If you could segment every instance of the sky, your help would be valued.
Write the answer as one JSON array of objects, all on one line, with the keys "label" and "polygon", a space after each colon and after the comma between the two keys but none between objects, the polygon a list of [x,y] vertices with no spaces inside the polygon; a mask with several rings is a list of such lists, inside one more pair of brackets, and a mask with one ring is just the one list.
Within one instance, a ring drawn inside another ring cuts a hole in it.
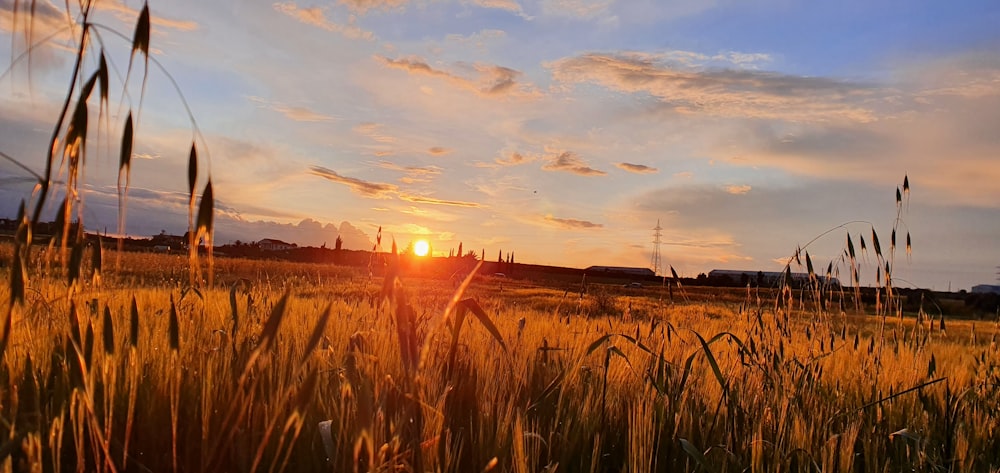
[{"label": "sky", "polygon": [[[302,245],[332,245],[339,234],[348,248],[370,250],[380,227],[384,245],[427,239],[438,257],[459,247],[494,257],[511,252],[517,262],[576,267],[595,265],[651,267],[656,225],[660,224],[660,272],[692,277],[716,269],[780,271],[800,246],[820,268],[832,263],[847,281],[846,239],[868,242],[861,282],[872,285],[877,275],[872,245],[873,228],[891,259],[896,286],[956,290],[996,283],[1000,267],[1000,10],[995,0],[848,0],[833,2],[792,0],[422,0],[151,1],[153,59],[146,79],[139,61],[129,75],[130,40],[141,2],[103,0],[90,20],[99,25],[83,67],[93,73],[102,47],[111,68],[111,101],[103,116],[92,99],[90,137],[81,195],[86,228],[114,233],[118,216],[117,167],[121,129],[129,110],[138,116],[125,229],[129,235],[180,234],[187,228],[187,161],[192,141],[199,151],[199,189],[211,178],[216,201],[216,244],[276,237]],[[0,57],[9,58],[0,79],[0,151],[38,173],[69,82],[75,44],[64,2],[38,1],[29,39],[14,0],[0,0]],[[7,159],[0,160],[0,215],[12,217],[21,198],[31,202],[32,176]],[[899,207],[894,199],[906,176],[911,188]],[[904,249],[905,234],[911,235],[912,253]],[[39,45],[22,57],[28,40]],[[894,228],[898,247],[888,248]]]}]

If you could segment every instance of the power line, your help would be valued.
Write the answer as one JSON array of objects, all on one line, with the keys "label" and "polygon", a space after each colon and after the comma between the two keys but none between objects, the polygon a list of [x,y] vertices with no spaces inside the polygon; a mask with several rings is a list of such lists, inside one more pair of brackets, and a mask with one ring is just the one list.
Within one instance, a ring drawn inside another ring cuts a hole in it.
[{"label": "power line", "polygon": [[660,224],[660,220],[658,219],[656,227],[652,230],[654,230],[653,248],[651,260],[651,268],[655,274],[659,274],[661,262],[660,258],[660,249],[662,233],[663,229]]}]

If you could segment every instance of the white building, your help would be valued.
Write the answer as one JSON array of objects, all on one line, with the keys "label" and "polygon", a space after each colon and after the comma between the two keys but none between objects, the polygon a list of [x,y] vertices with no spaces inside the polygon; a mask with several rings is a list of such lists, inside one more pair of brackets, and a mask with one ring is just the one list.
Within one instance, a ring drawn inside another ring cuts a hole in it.
[{"label": "white building", "polygon": [[297,248],[297,245],[293,243],[288,243],[280,240],[274,239],[263,239],[256,243],[261,250],[270,251],[282,251]]}]

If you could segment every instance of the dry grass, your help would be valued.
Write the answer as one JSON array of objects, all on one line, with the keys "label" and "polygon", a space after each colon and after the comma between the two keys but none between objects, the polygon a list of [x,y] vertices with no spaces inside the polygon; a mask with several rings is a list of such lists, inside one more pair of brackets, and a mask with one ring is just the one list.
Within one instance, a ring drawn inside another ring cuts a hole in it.
[{"label": "dry grass", "polygon": [[[5,471],[490,471],[996,471],[1000,466],[1000,363],[995,326],[972,327],[949,321],[948,328],[902,318],[891,275],[908,178],[899,192],[888,252],[883,253],[873,225],[869,239],[882,281],[875,317],[847,316],[823,307],[817,286],[798,295],[786,287],[766,302],[723,298],[686,287],[673,299],[665,288],[627,295],[601,286],[559,291],[511,286],[501,291],[493,281],[458,287],[438,281],[400,281],[391,264],[381,280],[340,268],[242,260],[201,261],[195,245],[202,237],[211,249],[214,200],[210,174],[202,169],[203,192],[198,200],[200,158],[193,139],[188,164],[190,253],[188,257],[112,252],[84,240],[80,172],[86,157],[89,120],[104,125],[110,100],[108,65],[89,15],[97,2],[82,1],[66,17],[77,18],[75,64],[40,175],[22,166],[38,180],[39,192],[22,210],[13,246],[0,245],[5,283],[0,294],[7,310],[0,345],[0,467]],[[58,243],[40,250],[27,229],[38,223],[52,191],[52,175],[66,175],[66,194],[57,213]],[[122,227],[132,165],[131,154],[143,94],[124,122],[118,176]],[[133,34],[128,41],[131,55],[122,91],[143,58],[143,91],[150,61],[149,9],[142,8]],[[857,297],[857,255],[849,233],[844,256]],[[793,260],[817,280],[809,253],[797,249]],[[34,10],[34,0],[23,3],[22,15]],[[90,101],[97,102],[97,121],[91,120]]]},{"label": "dry grass", "polygon": [[[997,468],[1000,416],[995,401],[1000,371],[993,325],[967,322],[950,321],[946,332],[911,319],[832,316],[761,309],[738,312],[731,303],[664,303],[654,293],[614,296],[643,316],[578,316],[574,310],[550,310],[566,297],[561,291],[473,283],[462,296],[476,301],[482,311],[447,329],[445,312],[456,291],[450,284],[431,280],[408,281],[385,292],[381,280],[316,265],[222,259],[217,264],[218,280],[228,286],[185,291],[174,278],[172,256],[128,254],[122,261],[159,270],[147,274],[106,272],[100,287],[86,285],[68,296],[63,278],[42,276],[31,279],[24,307],[17,305],[3,370],[7,452],[11,461],[38,461],[45,469],[231,471],[257,469],[314,470],[519,471],[588,471],[779,470],[868,471],[890,469],[986,471]],[[131,330],[133,297],[138,311],[138,338]],[[319,433],[319,423],[330,420],[327,446]]]}]

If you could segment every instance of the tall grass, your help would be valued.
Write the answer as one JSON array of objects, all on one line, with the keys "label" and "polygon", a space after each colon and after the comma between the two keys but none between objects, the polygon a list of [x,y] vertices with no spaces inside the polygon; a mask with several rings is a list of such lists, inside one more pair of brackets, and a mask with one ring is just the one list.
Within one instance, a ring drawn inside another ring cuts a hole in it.
[{"label": "tall grass", "polygon": [[[782,470],[865,471],[889,469],[988,471],[996,467],[1000,419],[995,400],[1000,379],[995,327],[970,324],[954,320],[947,331],[930,331],[910,317],[886,321],[886,352],[877,352],[882,323],[857,316],[818,320],[809,312],[774,313],[766,309],[737,311],[738,305],[693,302],[662,306],[654,294],[630,297],[642,317],[595,316],[570,320],[546,308],[557,305],[563,291],[507,284],[502,293],[492,284],[471,282],[458,298],[448,283],[418,280],[393,283],[386,294],[379,280],[310,265],[221,260],[220,267],[259,266],[271,280],[227,273],[216,287],[187,292],[165,273],[136,287],[131,274],[120,277],[109,270],[98,289],[89,282],[67,300],[62,277],[35,277],[15,319],[1,374],[9,461],[38,461],[46,469],[228,471],[269,469],[291,471],[473,471],[569,471]],[[540,310],[514,304],[522,295],[552,300]],[[169,266],[172,256],[146,254],[144,267]]]},{"label": "tall grass", "polygon": [[[403,280],[393,251],[363,274],[310,265],[232,260],[211,264],[204,283],[196,246],[202,240],[211,248],[214,197],[209,175],[198,200],[199,154],[193,138],[188,165],[190,252],[188,260],[165,255],[128,255],[84,239],[81,181],[91,123],[103,123],[110,99],[109,65],[100,33],[116,34],[89,20],[97,2],[85,1],[72,7],[75,62],[41,173],[4,154],[38,179],[35,201],[22,203],[13,244],[2,249],[10,263],[0,297],[8,302],[0,346],[0,465],[4,470],[61,471],[517,471],[996,471],[1000,466],[1000,367],[996,327],[936,326],[903,316],[892,276],[897,233],[909,188],[908,178],[897,192],[897,213],[886,254],[872,225],[870,237],[881,291],[873,319],[831,310],[834,291],[820,285],[811,257],[802,247],[792,258],[810,274],[811,289],[798,293],[782,285],[773,308],[748,296],[744,303],[698,302],[699,288],[684,288],[676,301],[671,286],[627,296],[598,285],[581,284],[579,296],[540,287],[499,289],[469,276],[457,290],[442,282]],[[142,100],[129,105],[121,137],[119,176],[122,227]],[[39,248],[32,232],[53,193],[53,171],[68,176],[57,215],[61,231],[47,248]],[[143,58],[143,91],[149,63],[150,17],[144,6],[128,43],[130,55],[123,91],[139,58]],[[849,264],[856,312],[862,312],[854,238],[866,252],[864,235],[848,236],[842,262]],[[16,3],[19,14],[31,16],[34,1]],[[89,103],[98,100],[98,120],[92,120]],[[112,269],[102,263],[110,255],[119,263]]]}]

